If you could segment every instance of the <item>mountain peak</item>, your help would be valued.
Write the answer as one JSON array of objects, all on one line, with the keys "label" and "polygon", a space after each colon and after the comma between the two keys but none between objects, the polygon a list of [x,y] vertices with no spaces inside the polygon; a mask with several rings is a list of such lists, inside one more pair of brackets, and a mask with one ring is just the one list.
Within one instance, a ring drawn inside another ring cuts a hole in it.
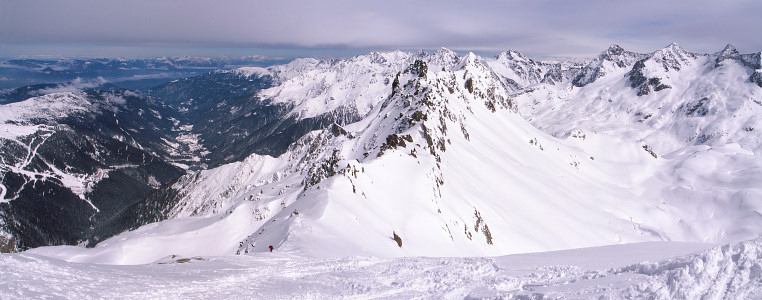
[{"label": "mountain peak", "polygon": [[467,59],[472,59],[474,60],[478,58],[478,57],[475,53],[471,52],[468,52],[465,57]]},{"label": "mountain peak", "polygon": [[738,52],[736,48],[731,44],[727,44],[723,50],[720,52],[725,52],[729,53]]},{"label": "mountain peak", "polygon": [[678,44],[673,42],[665,47],[654,52],[653,55],[657,58],[661,58],[678,56],[679,57],[687,55],[689,52],[687,51]]},{"label": "mountain peak", "polygon": [[662,51],[666,51],[664,50],[671,51],[676,51],[685,52],[685,51],[678,43],[672,42],[667,46],[662,49]]},{"label": "mountain peak", "polygon": [[447,48],[442,47],[426,58],[429,65],[433,68],[438,69],[443,69],[450,68],[458,63],[461,57],[455,52]]},{"label": "mountain peak", "polygon": [[[610,71],[606,68],[625,68],[632,65],[637,61],[642,59],[644,55],[627,51],[617,44],[612,44],[594,60],[585,66],[576,76],[571,83],[578,87],[584,86],[606,75]],[[612,65],[607,67],[606,65]]]},{"label": "mountain peak", "polygon": [[616,44],[613,44],[606,50],[605,54],[609,56],[617,55],[621,55],[625,50],[620,46]]},{"label": "mountain peak", "polygon": [[497,55],[496,59],[501,60],[525,61],[529,60],[526,56],[515,50],[511,49],[509,50],[501,53]]},{"label": "mountain peak", "polygon": [[723,50],[717,53],[716,52],[717,57],[715,61],[715,67],[719,67],[724,60],[729,59],[736,59],[740,58],[740,54],[734,46],[730,44],[727,44]]},{"label": "mountain peak", "polygon": [[739,53],[737,49],[731,44],[727,44],[724,49],[717,53],[719,57],[728,58],[732,58],[738,55],[739,55]]},{"label": "mountain peak", "polygon": [[457,53],[453,51],[448,48],[444,47],[441,47],[437,50],[436,50],[434,54],[444,54],[453,55],[451,54],[457,55]]},{"label": "mountain peak", "polygon": [[691,60],[695,58],[695,54],[689,52],[684,49],[678,44],[673,42],[667,46],[661,49],[654,52],[651,57],[654,60],[661,63],[665,71],[674,70],[680,70],[684,65],[689,64]]},{"label": "mountain peak", "polygon": [[470,65],[474,65],[478,63],[479,57],[475,54],[472,52],[470,52],[464,56],[461,60],[456,69],[462,69]]},{"label": "mountain peak", "polygon": [[441,58],[446,60],[450,60],[453,58],[459,58],[460,56],[455,52],[447,48],[442,47],[437,50],[433,53],[431,55],[432,57]]}]

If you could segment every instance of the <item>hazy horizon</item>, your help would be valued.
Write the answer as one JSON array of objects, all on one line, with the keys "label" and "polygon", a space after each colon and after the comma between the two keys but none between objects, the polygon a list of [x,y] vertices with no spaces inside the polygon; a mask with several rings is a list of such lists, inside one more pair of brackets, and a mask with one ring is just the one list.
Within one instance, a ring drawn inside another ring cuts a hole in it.
[{"label": "hazy horizon", "polygon": [[716,2],[703,0],[686,3],[648,0],[635,2],[591,1],[485,1],[465,3],[454,1],[387,1],[383,2],[305,1],[228,1],[211,3],[202,1],[99,1],[91,0],[55,1],[45,0],[15,1],[1,0],[0,5],[0,57],[39,56],[88,57],[229,56],[262,55],[284,57],[324,56],[342,57],[377,51],[432,49],[444,47],[457,51],[493,55],[512,48],[531,57],[594,57],[613,43],[635,52],[648,53],[675,42],[691,52],[712,53],[719,51],[727,44],[733,44],[743,53],[762,51],[762,40],[749,33],[749,29],[762,28],[762,3],[753,1]]}]

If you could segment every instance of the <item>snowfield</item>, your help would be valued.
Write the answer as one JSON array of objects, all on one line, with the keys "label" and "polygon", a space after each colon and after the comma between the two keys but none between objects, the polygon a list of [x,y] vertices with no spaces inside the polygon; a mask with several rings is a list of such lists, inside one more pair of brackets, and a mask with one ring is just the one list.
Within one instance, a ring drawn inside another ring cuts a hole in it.
[{"label": "snowfield", "polygon": [[314,258],[280,252],[218,257],[166,257],[150,264],[123,266],[72,263],[28,253],[1,255],[0,264],[2,298],[31,298],[45,296],[71,298],[295,298],[439,298],[452,299],[475,298],[571,298],[730,299],[757,299],[762,296],[762,238],[714,247],[708,244],[668,242],[654,242],[495,257],[449,258],[406,257],[400,258],[345,257],[341,258]]}]

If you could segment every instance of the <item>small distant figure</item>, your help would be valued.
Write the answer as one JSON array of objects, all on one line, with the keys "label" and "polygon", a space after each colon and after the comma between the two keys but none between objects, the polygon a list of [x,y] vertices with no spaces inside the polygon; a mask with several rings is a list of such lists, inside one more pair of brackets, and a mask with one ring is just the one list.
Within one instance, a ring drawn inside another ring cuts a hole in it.
[{"label": "small distant figure", "polygon": [[271,244],[269,247],[270,252],[271,252],[275,249],[274,248]]}]

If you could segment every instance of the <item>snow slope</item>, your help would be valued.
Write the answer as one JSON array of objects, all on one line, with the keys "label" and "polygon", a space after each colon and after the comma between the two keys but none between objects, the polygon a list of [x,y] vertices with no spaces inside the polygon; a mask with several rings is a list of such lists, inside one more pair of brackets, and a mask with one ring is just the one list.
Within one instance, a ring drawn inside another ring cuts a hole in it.
[{"label": "snow slope", "polygon": [[495,257],[453,258],[425,258],[421,257],[389,258],[354,257],[332,258],[303,257],[280,252],[220,257],[166,257],[149,264],[130,266],[115,266],[72,263],[28,253],[0,255],[0,271],[3,275],[0,288],[7,299],[49,296],[67,298],[208,298],[212,297],[239,298],[478,298],[577,298],[720,299],[755,299],[762,296],[762,267],[759,256],[762,251],[762,240],[755,239],[716,247],[706,244],[667,242],[654,242]]},{"label": "snow slope", "polygon": [[[210,256],[267,252],[269,244],[283,252],[318,257],[369,255],[380,257],[423,256],[492,256],[651,241],[724,242],[753,238],[762,233],[762,195],[758,135],[758,123],[760,87],[749,76],[755,71],[739,56],[717,62],[722,54],[700,55],[686,52],[675,44],[650,54],[632,53],[613,45],[593,61],[554,64],[535,63],[514,52],[490,60],[471,54],[462,57],[444,48],[432,54],[378,53],[338,61],[298,60],[289,65],[267,68],[281,84],[262,92],[261,97],[292,104],[294,114],[307,118],[328,109],[351,106],[364,117],[358,122],[333,126],[307,134],[278,158],[252,155],[244,161],[186,175],[171,187],[179,196],[168,210],[167,220],[124,233],[89,249],[66,246],[36,249],[32,252],[71,261],[113,264],[141,264],[171,255]],[[244,70],[258,76],[265,70]]]}]

